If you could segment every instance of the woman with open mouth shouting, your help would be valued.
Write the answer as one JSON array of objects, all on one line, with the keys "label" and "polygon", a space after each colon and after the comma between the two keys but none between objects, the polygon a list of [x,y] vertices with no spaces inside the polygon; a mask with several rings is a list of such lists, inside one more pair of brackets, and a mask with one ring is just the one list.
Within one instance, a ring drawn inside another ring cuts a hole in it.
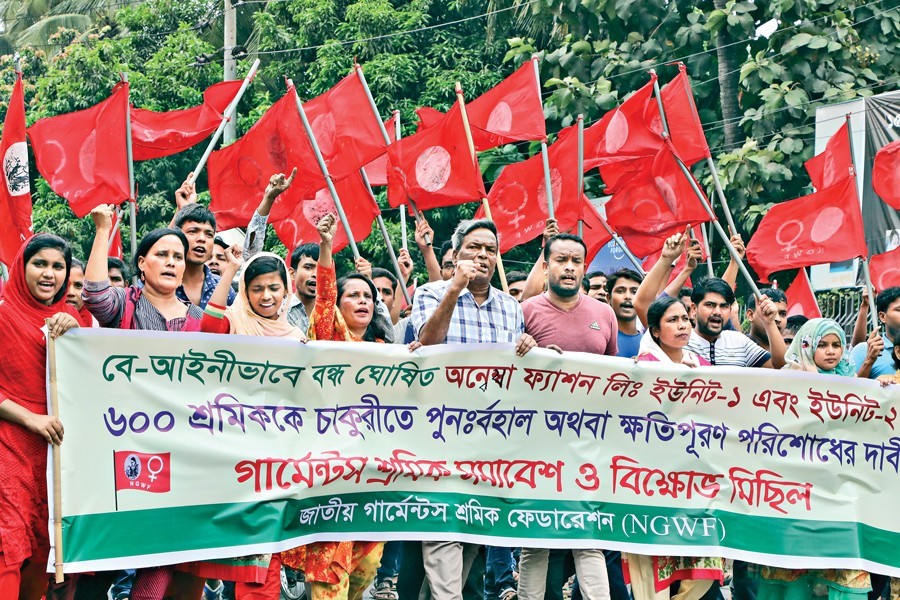
[{"label": "woman with open mouth shouting", "polygon": [[[325,215],[317,225],[320,236],[320,250],[317,268],[317,297],[308,332],[310,339],[338,341],[364,341],[383,342],[386,334],[379,326],[373,324],[377,295],[374,283],[361,274],[351,274],[336,281],[335,267],[332,258],[332,245],[336,227],[334,215]],[[359,600],[374,580],[380,561],[384,544],[380,542],[316,542],[282,553],[281,558],[285,565],[304,572],[312,591],[312,600]]]}]

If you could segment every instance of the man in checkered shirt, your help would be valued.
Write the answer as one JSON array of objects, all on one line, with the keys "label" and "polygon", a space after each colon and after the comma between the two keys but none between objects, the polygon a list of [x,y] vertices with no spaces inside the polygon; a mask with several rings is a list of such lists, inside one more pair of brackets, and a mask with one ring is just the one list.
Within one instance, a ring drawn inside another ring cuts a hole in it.
[{"label": "man in checkered shirt", "polygon": [[[414,297],[411,321],[418,340],[424,345],[490,343],[515,343],[515,353],[521,357],[536,345],[534,339],[524,332],[524,318],[520,305],[511,295],[490,286],[496,266],[499,249],[496,227],[492,221],[483,219],[460,222],[453,235],[452,242],[455,270],[451,279],[427,284],[418,288]],[[463,587],[469,570],[478,552],[479,545],[466,543],[429,541],[422,544],[422,553],[426,576],[433,600],[461,600]]]}]

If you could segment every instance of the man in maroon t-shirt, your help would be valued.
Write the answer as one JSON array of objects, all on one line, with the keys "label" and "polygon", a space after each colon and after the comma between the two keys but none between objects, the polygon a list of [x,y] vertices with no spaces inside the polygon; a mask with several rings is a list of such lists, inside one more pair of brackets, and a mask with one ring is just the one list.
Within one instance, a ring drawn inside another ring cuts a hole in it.
[{"label": "man in maroon t-shirt", "polygon": [[[543,268],[548,282],[548,292],[525,300],[522,305],[526,330],[534,339],[539,347],[551,347],[560,351],[577,351],[612,356],[617,354],[617,322],[612,306],[580,293],[585,271],[586,247],[581,238],[570,234],[557,234],[545,243]],[[610,585],[603,551],[598,549],[573,550],[581,593],[585,600],[610,600]],[[545,594],[549,549],[523,548],[520,561],[520,575],[518,593],[519,600],[543,600]]]},{"label": "man in maroon t-shirt", "polygon": [[540,348],[554,346],[564,351],[575,351],[614,356],[617,352],[617,323],[614,311],[609,304],[594,301],[591,297],[579,293],[585,269],[585,244],[579,237],[569,234],[559,234],[549,239],[545,246],[543,267],[548,281],[548,291],[525,301],[522,305],[526,330],[535,340]]}]

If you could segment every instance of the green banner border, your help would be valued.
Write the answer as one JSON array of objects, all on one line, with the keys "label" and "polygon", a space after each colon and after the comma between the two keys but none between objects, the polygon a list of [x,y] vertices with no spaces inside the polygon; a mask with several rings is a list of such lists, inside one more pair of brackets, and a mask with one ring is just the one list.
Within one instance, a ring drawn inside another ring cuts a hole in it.
[{"label": "green banner border", "polygon": [[[635,544],[659,544],[669,546],[718,546],[744,552],[795,557],[864,560],[900,569],[900,535],[864,524],[848,522],[776,518],[714,510],[684,509],[582,501],[531,500],[447,493],[378,491],[250,503],[214,504],[96,514],[66,517],[63,522],[63,548],[65,563],[258,544],[269,544],[306,535],[347,534],[349,524],[329,521],[301,527],[298,517],[301,510],[324,504],[332,497],[340,498],[343,503],[358,503],[351,531],[359,532],[358,539],[367,539],[366,533],[380,534],[377,538],[416,539],[416,534],[464,534],[522,540],[597,540]],[[725,539],[696,536],[692,539],[674,535],[642,534],[626,536],[622,529],[622,517],[627,514],[687,518],[716,518],[724,525]],[[616,517],[612,533],[600,533],[593,522],[584,529],[549,530],[538,527],[510,526],[505,518],[509,510],[549,510],[614,513]],[[376,524],[364,513],[363,506],[374,501],[399,502],[411,496],[432,502],[449,504],[446,522],[415,519]],[[501,509],[501,518],[495,525],[467,524],[455,517],[456,506],[476,499],[482,507]]]}]

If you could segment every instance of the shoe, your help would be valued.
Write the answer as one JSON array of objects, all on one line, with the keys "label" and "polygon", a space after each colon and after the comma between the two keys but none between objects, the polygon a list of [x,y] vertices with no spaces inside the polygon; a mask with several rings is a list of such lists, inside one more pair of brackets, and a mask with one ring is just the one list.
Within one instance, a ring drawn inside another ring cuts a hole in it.
[{"label": "shoe", "polygon": [[371,593],[372,600],[398,600],[398,595],[392,584],[391,579],[386,579],[376,582],[374,588]]},{"label": "shoe", "polygon": [[[224,583],[219,580],[208,580],[204,585],[202,600],[223,600]],[[211,588],[211,582],[215,586]],[[216,582],[218,585],[215,587]]]},{"label": "shoe", "polygon": [[499,595],[499,600],[517,600],[517,591],[512,588],[507,588],[502,591]]}]

